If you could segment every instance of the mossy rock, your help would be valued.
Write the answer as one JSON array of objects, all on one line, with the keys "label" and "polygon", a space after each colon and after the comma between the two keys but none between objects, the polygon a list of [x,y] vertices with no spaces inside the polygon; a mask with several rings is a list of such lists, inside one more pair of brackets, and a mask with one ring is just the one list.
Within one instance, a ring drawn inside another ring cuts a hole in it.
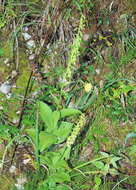
[{"label": "mossy rock", "polygon": [[[29,79],[30,73],[31,72],[27,58],[25,54],[25,53],[20,52],[19,72],[19,74],[15,82],[16,88],[12,88],[12,94],[11,98],[7,99],[5,95],[1,94],[1,98],[2,98],[1,104],[4,108],[4,112],[10,117],[9,119],[11,120],[19,118],[17,117],[19,116],[15,113],[21,108],[23,99],[27,85]],[[6,79],[7,75],[9,75],[9,71],[7,71],[7,72],[3,78]],[[4,68],[0,66],[1,70],[3,70],[5,73],[6,65],[5,68]]]}]

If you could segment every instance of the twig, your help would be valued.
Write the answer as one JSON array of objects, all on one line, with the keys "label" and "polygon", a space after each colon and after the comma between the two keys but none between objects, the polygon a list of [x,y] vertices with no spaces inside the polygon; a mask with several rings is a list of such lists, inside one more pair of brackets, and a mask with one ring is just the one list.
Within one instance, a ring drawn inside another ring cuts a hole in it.
[{"label": "twig", "polygon": [[26,101],[27,95],[29,88],[31,80],[33,73],[33,71],[31,71],[27,84],[24,96],[21,110],[19,121],[17,127],[19,130],[21,127],[21,123],[23,118],[25,106],[27,102]]},{"label": "twig", "polygon": [[[22,102],[22,107],[19,120],[17,127],[19,130],[21,128],[21,124],[23,117],[26,103],[26,99],[29,87],[33,73],[33,71],[31,71],[28,81],[24,96],[23,103]],[[11,165],[12,165],[15,155],[16,149],[17,151],[18,143],[15,142],[15,144],[12,156],[11,161]]]}]

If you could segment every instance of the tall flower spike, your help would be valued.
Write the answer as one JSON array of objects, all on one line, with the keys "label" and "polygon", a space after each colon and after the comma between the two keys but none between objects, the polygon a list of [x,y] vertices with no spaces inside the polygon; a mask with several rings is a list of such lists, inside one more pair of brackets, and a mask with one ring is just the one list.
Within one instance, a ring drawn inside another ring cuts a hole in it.
[{"label": "tall flower spike", "polygon": [[71,49],[69,55],[68,61],[68,65],[66,69],[66,73],[64,75],[64,79],[68,81],[68,83],[72,81],[71,80],[73,73],[75,69],[75,64],[77,59],[79,55],[79,50],[81,45],[83,33],[82,32],[83,28],[84,30],[85,24],[85,17],[83,14],[80,19],[79,28],[78,27],[78,32],[74,40],[73,39],[73,44],[71,45]]},{"label": "tall flower spike", "polygon": [[70,148],[74,143],[78,135],[85,124],[86,123],[86,119],[84,114],[81,114],[77,123],[71,134],[68,138],[66,142],[67,147],[69,147]]}]

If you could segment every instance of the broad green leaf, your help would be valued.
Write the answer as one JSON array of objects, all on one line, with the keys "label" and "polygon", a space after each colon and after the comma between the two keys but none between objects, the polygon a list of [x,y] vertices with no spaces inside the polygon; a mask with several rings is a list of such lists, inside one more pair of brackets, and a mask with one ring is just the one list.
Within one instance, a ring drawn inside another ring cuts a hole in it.
[{"label": "broad green leaf", "polygon": [[100,177],[99,176],[95,176],[94,182],[95,180],[95,185],[93,189],[95,190],[99,190],[100,188],[101,183],[102,181]]},{"label": "broad green leaf", "polygon": [[69,169],[67,162],[63,159],[62,160],[62,155],[59,153],[55,152],[52,156],[52,157],[49,158],[52,160],[52,167],[56,169],[63,169],[61,168],[65,169]]},{"label": "broad green leaf", "polygon": [[55,174],[51,176],[50,177],[57,183],[61,183],[70,181],[70,177],[68,173],[60,171]]},{"label": "broad green leaf", "polygon": [[96,161],[92,164],[94,165],[99,169],[103,169],[104,167],[104,163],[100,161]]},{"label": "broad green leaf", "polygon": [[71,132],[73,124],[68,122],[61,122],[61,123],[55,134],[56,135],[58,139],[57,143],[61,143],[62,142],[68,137]]},{"label": "broad green leaf", "polygon": [[[45,149],[51,146],[51,145],[56,143],[57,139],[57,137],[51,134],[48,134],[44,132],[46,131],[42,131],[41,133],[40,131],[39,138],[39,148],[41,152]],[[36,132],[35,129],[27,129],[26,131],[27,133],[31,138],[35,145],[36,136]]]},{"label": "broad green leaf", "polygon": [[60,154],[61,152],[61,157],[66,160],[68,160],[70,157],[71,147],[67,147],[65,146],[60,149],[59,150]]},{"label": "broad green leaf", "polygon": [[50,130],[51,128],[52,130],[53,126],[52,111],[48,105],[40,101],[39,104],[39,109],[41,118],[45,124]]},{"label": "broad green leaf", "polygon": [[35,129],[33,128],[29,129],[27,129],[25,130],[29,136],[30,136],[34,143],[35,143],[36,135]]},{"label": "broad green leaf", "polygon": [[118,168],[116,162],[122,158],[120,157],[114,157],[112,158],[110,163],[112,164],[114,168]]},{"label": "broad green leaf", "polygon": [[82,112],[76,109],[68,108],[64,109],[63,108],[60,112],[60,117],[62,118],[74,115],[81,114]]},{"label": "broad green leaf", "polygon": [[50,168],[51,167],[53,167],[53,162],[52,158],[54,157],[55,152],[46,152],[45,154],[47,155],[40,155],[41,164],[42,163],[46,165]]},{"label": "broad green leaf", "polygon": [[53,125],[54,130],[57,126],[58,121],[60,117],[60,112],[59,111],[55,111],[52,113]]},{"label": "broad green leaf", "polygon": [[99,176],[95,176],[95,179],[94,180],[97,186],[99,186],[100,185],[102,181],[100,177]]},{"label": "broad green leaf", "polygon": [[120,173],[114,168],[110,168],[109,171],[110,174],[114,175],[118,175]]},{"label": "broad green leaf", "polygon": [[110,167],[109,164],[105,164],[105,165],[103,169],[105,176],[108,172]]},{"label": "broad green leaf", "polygon": [[100,152],[100,153],[102,156],[109,157],[110,155],[108,153],[104,152]]},{"label": "broad green leaf", "polygon": [[68,169],[69,168],[67,162],[64,160],[60,160],[60,159],[56,162],[55,167],[56,169],[60,169],[63,168]]},{"label": "broad green leaf", "polygon": [[41,158],[41,162],[47,165],[49,169],[55,169],[53,168],[58,169],[63,169],[61,168],[69,170],[69,167],[67,163],[62,156],[63,156],[62,153],[58,152],[46,152],[45,155],[41,155],[40,158]]},{"label": "broad green leaf", "polygon": [[0,49],[0,55],[1,57],[4,53],[4,51],[1,47]]},{"label": "broad green leaf", "polygon": [[46,134],[43,130],[41,133],[40,131],[39,138],[39,148],[41,152],[45,149],[50,147],[51,145],[56,143],[57,139],[56,136],[50,134]]}]

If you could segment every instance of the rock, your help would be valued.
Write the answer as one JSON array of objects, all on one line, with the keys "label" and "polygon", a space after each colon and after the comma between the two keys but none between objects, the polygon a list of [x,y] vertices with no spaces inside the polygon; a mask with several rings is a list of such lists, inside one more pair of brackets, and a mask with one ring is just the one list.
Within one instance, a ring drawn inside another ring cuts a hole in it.
[{"label": "rock", "polygon": [[10,82],[3,82],[5,83],[1,84],[0,88],[0,92],[7,95],[10,91],[12,86],[8,83]]},{"label": "rock", "polygon": [[16,124],[20,121],[18,119],[14,118],[12,122],[15,124]]},{"label": "rock", "polygon": [[18,190],[24,190],[24,186],[21,184],[15,184],[15,185],[17,189]]},{"label": "rock", "polygon": [[27,26],[22,29],[26,32],[28,31],[28,27]]},{"label": "rock", "polygon": [[24,160],[23,159],[23,164],[28,165],[26,164],[31,163],[31,159],[29,158]]},{"label": "rock", "polygon": [[31,39],[31,35],[26,32],[21,34],[23,35],[23,36],[26,41]]},{"label": "rock", "polygon": [[9,58],[6,58],[4,61],[5,64],[8,64],[9,60]]},{"label": "rock", "polygon": [[7,99],[10,99],[12,95],[12,93],[7,93],[9,94],[6,94]]},{"label": "rock", "polygon": [[29,60],[33,60],[35,58],[35,54],[33,54],[29,56]]},{"label": "rock", "polygon": [[11,74],[12,79],[18,75],[16,74],[18,74],[16,70],[13,70]]},{"label": "rock", "polygon": [[97,69],[95,70],[97,74],[100,74],[101,70],[99,69]]},{"label": "rock", "polygon": [[16,173],[17,168],[13,165],[9,168],[9,172],[12,173]]},{"label": "rock", "polygon": [[15,185],[17,189],[18,190],[24,190],[24,185],[27,181],[26,177],[20,176],[21,177],[17,178],[17,183]]},{"label": "rock", "polygon": [[0,106],[0,110],[3,110],[4,109],[3,106]]},{"label": "rock", "polygon": [[88,41],[90,37],[90,34],[87,34],[87,33],[83,35],[83,39],[84,41]]},{"label": "rock", "polygon": [[27,43],[27,47],[30,49],[35,48],[35,44],[34,40],[29,40]]}]

